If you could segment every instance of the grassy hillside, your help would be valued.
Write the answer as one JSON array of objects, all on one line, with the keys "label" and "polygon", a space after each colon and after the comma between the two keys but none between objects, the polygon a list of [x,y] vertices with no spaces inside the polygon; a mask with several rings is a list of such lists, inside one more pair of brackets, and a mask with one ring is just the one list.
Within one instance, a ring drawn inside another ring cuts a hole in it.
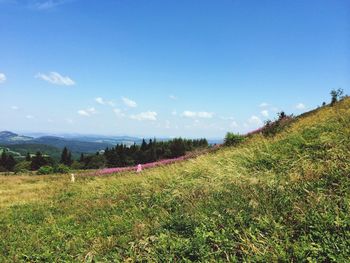
[{"label": "grassy hillside", "polygon": [[133,173],[95,178],[79,177],[74,184],[69,182],[69,176],[42,176],[0,177],[0,261],[35,261],[42,262],[65,261],[226,261],[308,261],[313,262],[328,261],[349,262],[350,255],[350,100],[346,99],[332,107],[325,107],[297,120],[287,129],[273,138],[265,138],[258,134],[236,148],[227,148],[181,163],[144,171],[140,176]]}]

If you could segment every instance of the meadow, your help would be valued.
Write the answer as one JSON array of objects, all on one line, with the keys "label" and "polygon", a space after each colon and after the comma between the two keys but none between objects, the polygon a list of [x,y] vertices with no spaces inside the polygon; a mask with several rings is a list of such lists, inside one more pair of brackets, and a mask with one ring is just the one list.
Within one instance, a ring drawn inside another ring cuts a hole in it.
[{"label": "meadow", "polygon": [[0,176],[0,262],[155,262],[239,262],[243,261],[260,262],[350,262],[350,99],[346,98],[332,106],[326,106],[296,119],[281,132],[274,136],[253,135],[238,146],[222,148],[214,152],[204,154],[189,160],[145,170],[138,174],[132,171],[108,175],[91,177],[78,174],[75,183],[71,183],[69,175],[26,176]]}]

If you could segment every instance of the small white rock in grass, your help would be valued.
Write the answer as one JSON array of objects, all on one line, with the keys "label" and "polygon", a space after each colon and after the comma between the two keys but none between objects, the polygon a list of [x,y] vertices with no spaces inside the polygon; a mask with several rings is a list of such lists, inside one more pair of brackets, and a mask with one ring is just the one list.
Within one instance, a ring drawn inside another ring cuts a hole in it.
[{"label": "small white rock in grass", "polygon": [[142,165],[140,164],[138,164],[137,169],[137,173],[141,172],[142,170]]},{"label": "small white rock in grass", "polygon": [[75,176],[72,172],[71,177],[71,182],[73,182],[74,184],[75,180]]}]

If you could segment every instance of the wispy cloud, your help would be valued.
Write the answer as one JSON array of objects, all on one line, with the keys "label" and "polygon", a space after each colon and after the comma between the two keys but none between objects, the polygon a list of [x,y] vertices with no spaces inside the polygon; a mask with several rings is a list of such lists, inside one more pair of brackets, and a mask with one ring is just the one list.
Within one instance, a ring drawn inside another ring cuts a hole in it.
[{"label": "wispy cloud", "polygon": [[5,74],[0,72],[0,84],[5,82],[7,79],[6,75]]},{"label": "wispy cloud", "polygon": [[124,97],[122,97],[122,100],[125,105],[129,107],[133,108],[137,107],[137,103],[134,101],[128,98]]},{"label": "wispy cloud", "polygon": [[250,117],[248,121],[249,124],[253,125],[258,127],[263,125],[263,121],[257,116],[254,115]]},{"label": "wispy cloud", "polygon": [[34,119],[34,116],[30,115],[26,115],[26,118],[29,119]]},{"label": "wispy cloud", "polygon": [[37,1],[30,1],[30,7],[34,8],[38,10],[46,10],[54,8],[58,6],[72,1],[64,0],[39,0],[41,1],[35,0]]},{"label": "wispy cloud", "polygon": [[110,101],[106,100],[101,97],[97,97],[96,99],[95,97],[95,101],[100,104],[103,105],[108,105],[112,107],[116,106],[114,105],[116,104],[112,101]]},{"label": "wispy cloud", "polygon": [[261,113],[262,116],[267,117],[269,116],[269,111],[267,110],[262,110]]},{"label": "wispy cloud", "polygon": [[35,77],[43,80],[55,85],[70,86],[71,86],[75,85],[75,81],[73,81],[70,77],[66,76],[62,76],[62,75],[56,72],[49,72],[51,73],[47,74],[38,73]]},{"label": "wispy cloud", "polygon": [[299,110],[303,110],[307,108],[306,107],[303,103],[299,103],[294,107]]},{"label": "wispy cloud", "polygon": [[130,118],[133,119],[141,121],[147,120],[148,121],[156,121],[157,119],[157,113],[153,111],[149,111],[145,112],[142,112],[138,114],[134,115],[131,115]]},{"label": "wispy cloud", "polygon": [[78,112],[77,113],[82,116],[90,117],[92,115],[97,113],[98,112],[94,109],[96,108],[91,107],[93,108],[89,108],[84,110],[78,110]]},{"label": "wispy cloud", "polygon": [[265,102],[263,102],[258,106],[262,108],[270,106],[269,105],[269,104]]},{"label": "wispy cloud", "polygon": [[119,118],[126,116],[125,115],[120,109],[116,108],[114,108],[113,111],[115,115]]},{"label": "wispy cloud", "polygon": [[14,110],[18,110],[20,108],[17,106],[11,106],[11,109]]},{"label": "wispy cloud", "polygon": [[212,118],[214,114],[215,113],[202,111],[200,112],[186,111],[185,110],[182,114],[183,117],[190,118]]},{"label": "wispy cloud", "polygon": [[40,11],[49,10],[61,5],[71,2],[76,1],[74,0],[0,0],[0,4],[15,4],[27,8]]},{"label": "wispy cloud", "polygon": [[169,98],[173,100],[177,100],[178,98],[174,95],[170,94],[172,95],[169,95]]}]

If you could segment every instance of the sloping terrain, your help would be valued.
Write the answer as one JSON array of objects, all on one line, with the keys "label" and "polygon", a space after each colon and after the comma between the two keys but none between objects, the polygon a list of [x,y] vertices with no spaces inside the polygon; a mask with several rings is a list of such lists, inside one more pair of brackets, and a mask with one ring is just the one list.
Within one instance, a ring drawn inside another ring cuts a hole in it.
[{"label": "sloping terrain", "polygon": [[180,163],[148,170],[141,174],[129,173],[100,177],[78,177],[76,183],[71,183],[69,176],[42,176],[0,177],[0,261],[20,261],[43,262],[66,261],[145,261],[158,262],[181,261],[251,261],[268,262],[275,261],[348,262],[350,258],[350,99],[346,99],[330,107],[324,107],[295,121],[282,132],[273,137],[254,136],[236,147],[227,148]]}]

